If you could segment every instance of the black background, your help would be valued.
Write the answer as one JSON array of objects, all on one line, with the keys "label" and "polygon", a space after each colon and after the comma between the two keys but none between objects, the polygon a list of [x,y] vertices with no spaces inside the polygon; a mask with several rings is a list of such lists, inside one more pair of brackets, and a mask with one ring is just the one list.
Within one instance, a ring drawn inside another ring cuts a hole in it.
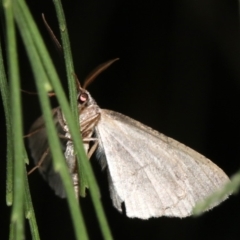
[{"label": "black background", "polygon": [[[97,65],[114,58],[121,58],[97,79],[88,89],[101,107],[117,111],[136,119],[189,146],[210,158],[230,176],[240,168],[239,160],[240,146],[239,134],[240,78],[240,42],[238,8],[237,1],[212,0],[186,1],[129,1],[108,0],[68,1],[63,1],[70,38],[76,73],[81,81]],[[94,157],[91,161],[96,173],[102,196],[102,200],[113,235],[115,239],[218,239],[239,239],[240,207],[239,195],[231,197],[220,206],[198,218],[177,219],[164,217],[145,221],[137,219],[128,219],[125,215],[118,213],[112,205],[109,195],[106,173],[101,171]],[[36,170],[29,179],[41,239],[75,239],[66,201],[57,198]],[[51,1],[41,0],[27,1],[33,15],[48,47],[65,87],[67,82],[61,61],[42,22],[41,13],[45,13],[46,19],[59,37],[56,15]],[[1,107],[1,172],[0,176],[1,196],[1,229],[0,233],[1,239],[8,239],[10,209],[5,205],[5,150],[4,115]],[[26,134],[32,122],[41,114],[37,97],[23,94],[23,103],[24,129]],[[91,239],[101,239],[101,235],[89,195],[84,199],[80,200],[89,233]],[[35,91],[35,85],[23,45],[19,42],[19,53],[22,88],[31,91]],[[26,239],[31,239],[27,223],[26,225]],[[53,106],[58,105],[53,99]]]}]

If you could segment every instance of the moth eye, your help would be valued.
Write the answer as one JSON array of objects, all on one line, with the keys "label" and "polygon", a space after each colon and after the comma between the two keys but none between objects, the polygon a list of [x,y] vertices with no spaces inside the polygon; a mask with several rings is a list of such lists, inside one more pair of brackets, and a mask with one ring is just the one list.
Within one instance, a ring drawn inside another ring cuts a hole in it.
[{"label": "moth eye", "polygon": [[85,103],[88,99],[88,94],[84,92],[80,94],[79,97],[79,103],[81,104]]}]

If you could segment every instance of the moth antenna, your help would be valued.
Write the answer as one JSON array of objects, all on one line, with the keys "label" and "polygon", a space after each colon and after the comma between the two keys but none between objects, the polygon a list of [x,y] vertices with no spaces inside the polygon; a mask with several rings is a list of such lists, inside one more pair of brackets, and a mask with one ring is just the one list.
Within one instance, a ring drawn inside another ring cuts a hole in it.
[{"label": "moth antenna", "polygon": [[[44,14],[42,12],[42,18],[45,26],[51,38],[54,43],[57,50],[61,55],[62,58],[63,51],[62,47],[56,36],[48,23],[46,19]],[[81,87],[80,84],[80,83],[76,75],[77,74],[74,74],[78,88]]]},{"label": "moth antenna", "polygon": [[101,64],[92,71],[86,78],[84,82],[83,89],[86,89],[90,84],[98,75],[104,71],[112,64],[116,61],[120,59],[118,58],[114,58],[116,59],[113,59],[102,64]]},{"label": "moth antenna", "polygon": [[54,43],[56,48],[57,48],[58,52],[60,52],[62,55],[62,47],[60,43],[55,35],[53,31],[47,22],[45,18],[45,16],[42,12],[42,18],[45,26],[51,38]]},{"label": "moth antenna", "polygon": [[81,89],[82,88],[79,80],[76,74],[74,73],[73,73],[77,87],[77,89]]}]

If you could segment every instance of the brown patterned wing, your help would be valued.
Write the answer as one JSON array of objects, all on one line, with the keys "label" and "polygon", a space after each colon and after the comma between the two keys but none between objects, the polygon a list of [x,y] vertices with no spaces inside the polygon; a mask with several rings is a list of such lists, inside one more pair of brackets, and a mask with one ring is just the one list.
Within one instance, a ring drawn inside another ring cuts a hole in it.
[{"label": "brown patterned wing", "polygon": [[[50,151],[47,136],[46,130],[43,117],[41,116],[34,122],[30,129],[30,135],[28,140],[32,158],[33,158],[36,166],[42,158],[42,162],[39,168],[41,174],[58,196],[63,198],[66,197],[65,191],[59,174],[54,171],[51,152]],[[53,109],[53,116],[56,127],[59,134],[64,136],[65,134],[61,125],[59,121],[59,115],[60,107]],[[66,140],[61,138],[60,137],[61,141],[62,151],[65,152],[66,146]]]}]

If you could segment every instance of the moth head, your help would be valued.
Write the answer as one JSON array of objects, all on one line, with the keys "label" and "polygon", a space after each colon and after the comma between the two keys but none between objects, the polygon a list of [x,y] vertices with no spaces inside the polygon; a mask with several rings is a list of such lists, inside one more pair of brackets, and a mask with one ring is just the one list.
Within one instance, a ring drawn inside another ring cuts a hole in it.
[{"label": "moth head", "polygon": [[95,102],[88,91],[87,90],[80,87],[78,93],[77,97],[78,105],[81,107],[79,108],[89,107],[87,106],[94,104],[92,103],[96,103]]}]

